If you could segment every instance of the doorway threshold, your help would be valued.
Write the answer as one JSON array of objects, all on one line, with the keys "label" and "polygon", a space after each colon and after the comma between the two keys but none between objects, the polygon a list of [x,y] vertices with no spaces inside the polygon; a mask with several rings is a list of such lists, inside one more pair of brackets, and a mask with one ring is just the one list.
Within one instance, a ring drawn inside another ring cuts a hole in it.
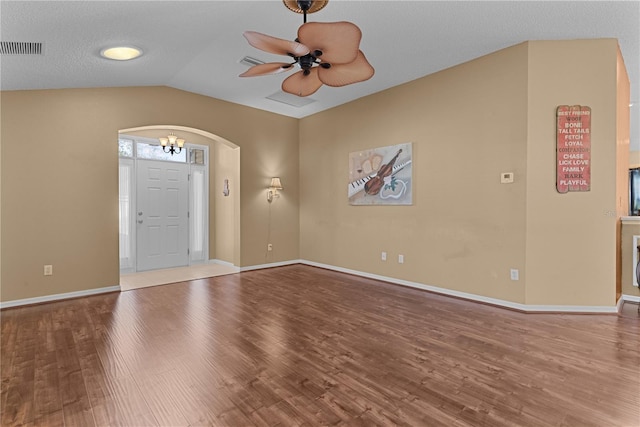
[{"label": "doorway threshold", "polygon": [[120,275],[120,285],[121,291],[126,291],[148,287],[181,282],[218,276],[238,273],[240,268],[233,266],[214,263],[209,263],[190,266],[156,270],[125,274]]}]

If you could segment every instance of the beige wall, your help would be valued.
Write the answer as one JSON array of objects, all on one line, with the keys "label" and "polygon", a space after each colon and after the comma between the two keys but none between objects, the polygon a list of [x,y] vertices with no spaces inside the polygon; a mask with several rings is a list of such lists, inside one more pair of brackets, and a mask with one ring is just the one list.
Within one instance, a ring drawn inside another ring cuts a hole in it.
[{"label": "beige wall", "polygon": [[[211,258],[239,265],[240,231],[239,223],[240,217],[240,194],[240,149],[217,143],[214,148],[213,168],[210,172],[213,177],[210,190],[214,204],[209,208],[214,222],[210,236],[210,245],[213,249],[210,253]],[[223,192],[225,178],[229,183],[229,195],[225,196]]]},{"label": "beige wall", "polygon": [[[0,119],[0,202],[2,199],[2,148],[1,150],[2,144],[2,120]],[[2,279],[1,281],[2,275],[2,245],[0,244],[0,301],[2,301]],[[2,220],[1,222],[2,214],[2,207],[1,203],[0,204],[0,241],[1,243],[2,229]],[[1,101],[2,97],[2,93],[0,90],[0,118],[2,118],[2,103]]]},{"label": "beige wall", "polygon": [[[302,120],[301,125],[301,171],[315,171],[301,174],[301,258],[317,262],[528,305],[614,306],[616,302],[616,208],[625,204],[617,198],[616,92],[617,44],[614,39],[558,42],[527,42]],[[348,152],[409,141],[414,142],[414,205],[409,207],[349,207],[346,194]],[[591,192],[560,194],[555,190],[555,107],[565,104],[589,105],[593,112],[592,154],[594,161]],[[500,172],[515,172],[515,184],[501,185],[499,181]],[[520,281],[510,281],[510,268],[520,269]],[[380,261],[381,250],[389,253],[389,261]],[[396,262],[399,252],[406,256],[404,265]]]},{"label": "beige wall", "polygon": [[[292,125],[282,126],[282,119],[272,120],[267,123],[261,123],[261,133],[257,135],[251,150],[247,150],[241,145],[242,154],[241,158],[240,179],[242,185],[241,230],[242,266],[253,265],[298,259],[299,251],[299,197],[298,184],[299,180],[298,157],[298,119],[288,119],[284,122]],[[269,205],[266,197],[271,178],[276,176],[281,178],[284,189],[280,192],[282,196]],[[273,251],[267,252],[267,243],[272,243]],[[250,122],[240,125],[249,128],[255,125]]]},{"label": "beige wall", "polygon": [[[617,177],[616,106],[617,44],[613,39],[598,40],[547,41],[529,42],[528,144],[527,209],[527,275],[526,304],[582,305],[608,306],[615,305],[617,200],[616,195]],[[570,192],[562,195],[555,190],[555,112],[557,105],[587,105],[592,109],[591,132],[591,190],[587,192]]]},{"label": "beige wall", "polygon": [[[527,44],[522,44],[301,120],[301,258],[317,262],[520,303],[524,303],[524,280],[510,281],[510,268],[517,268],[523,273],[525,262],[525,217],[527,110]],[[385,206],[350,206],[346,200],[348,156],[349,152],[413,141],[413,205],[397,207]],[[513,184],[500,184],[500,172],[514,172],[516,179]],[[397,264],[397,254],[404,254],[404,264]],[[382,250],[389,254],[386,262],[380,260]]]},{"label": "beige wall", "polygon": [[[5,301],[112,286],[119,283],[118,253],[117,138],[118,130],[150,125],[169,124],[200,129],[220,136],[241,147],[242,185],[241,216],[242,242],[240,266],[263,264],[262,250],[269,230],[277,248],[271,255],[274,261],[298,258],[298,204],[295,184],[298,180],[298,120],[165,87],[117,88],[2,92],[1,104],[2,176],[2,289],[1,300]],[[278,175],[293,188],[279,205],[278,227],[268,228],[269,206],[264,195],[271,175]],[[53,264],[54,276],[43,277],[43,264]]]},{"label": "beige wall", "polygon": [[[619,48],[617,50],[617,88],[616,111],[616,127],[617,159],[616,166],[617,170],[616,185],[616,199],[618,203],[616,218],[628,215],[629,209],[629,177],[628,172],[630,161],[630,154],[629,150],[630,144],[630,83],[622,55]],[[616,266],[617,272],[616,295],[616,300],[619,299],[622,293],[622,251],[621,222],[618,218],[617,228],[616,245]]]}]

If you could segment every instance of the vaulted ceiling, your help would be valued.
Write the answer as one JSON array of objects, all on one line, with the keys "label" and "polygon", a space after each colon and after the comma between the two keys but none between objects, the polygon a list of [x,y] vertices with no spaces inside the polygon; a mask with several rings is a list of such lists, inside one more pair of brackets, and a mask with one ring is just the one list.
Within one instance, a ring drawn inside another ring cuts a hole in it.
[{"label": "vaulted ceiling", "polygon": [[[241,34],[247,29],[286,39],[294,39],[303,17],[286,9],[281,0],[247,1],[4,1],[0,3],[1,26],[0,33],[2,42],[43,42],[42,55],[1,55],[0,60],[0,86],[2,90],[164,85],[288,116],[300,118],[421,77],[524,41],[590,38],[618,38],[632,83],[632,114],[636,141],[640,78],[640,1],[497,1],[360,1],[330,0],[325,8],[309,16],[307,20],[324,22],[351,21],[361,28],[363,35],[360,47],[377,72],[370,80],[339,88],[325,86],[305,100],[311,102],[303,107],[286,104],[299,98],[280,92],[281,81],[290,73],[248,78],[237,77],[248,68],[239,61],[246,55],[266,62],[281,61],[285,58],[252,48]],[[129,44],[142,48],[144,56],[128,62],[108,61],[99,55],[101,48],[116,44]]]}]

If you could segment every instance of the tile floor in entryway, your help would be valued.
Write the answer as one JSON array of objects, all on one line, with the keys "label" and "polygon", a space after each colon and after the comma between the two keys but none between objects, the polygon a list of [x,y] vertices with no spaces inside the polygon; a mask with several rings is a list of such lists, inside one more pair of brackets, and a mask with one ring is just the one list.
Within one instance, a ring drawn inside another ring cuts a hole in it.
[{"label": "tile floor in entryway", "polygon": [[120,283],[121,291],[125,291],[147,287],[211,277],[237,273],[241,270],[238,267],[227,265],[211,263],[191,266],[157,270],[126,274],[120,275]]}]

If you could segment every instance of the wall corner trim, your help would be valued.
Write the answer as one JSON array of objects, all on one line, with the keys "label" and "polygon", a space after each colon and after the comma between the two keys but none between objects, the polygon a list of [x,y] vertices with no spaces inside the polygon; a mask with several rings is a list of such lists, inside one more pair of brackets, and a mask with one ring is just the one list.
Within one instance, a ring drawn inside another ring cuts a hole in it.
[{"label": "wall corner trim", "polygon": [[0,302],[0,309],[31,305],[68,299],[113,292],[120,292],[121,290],[120,285],[105,287],[79,291],[57,294],[43,296],[10,301]]}]

